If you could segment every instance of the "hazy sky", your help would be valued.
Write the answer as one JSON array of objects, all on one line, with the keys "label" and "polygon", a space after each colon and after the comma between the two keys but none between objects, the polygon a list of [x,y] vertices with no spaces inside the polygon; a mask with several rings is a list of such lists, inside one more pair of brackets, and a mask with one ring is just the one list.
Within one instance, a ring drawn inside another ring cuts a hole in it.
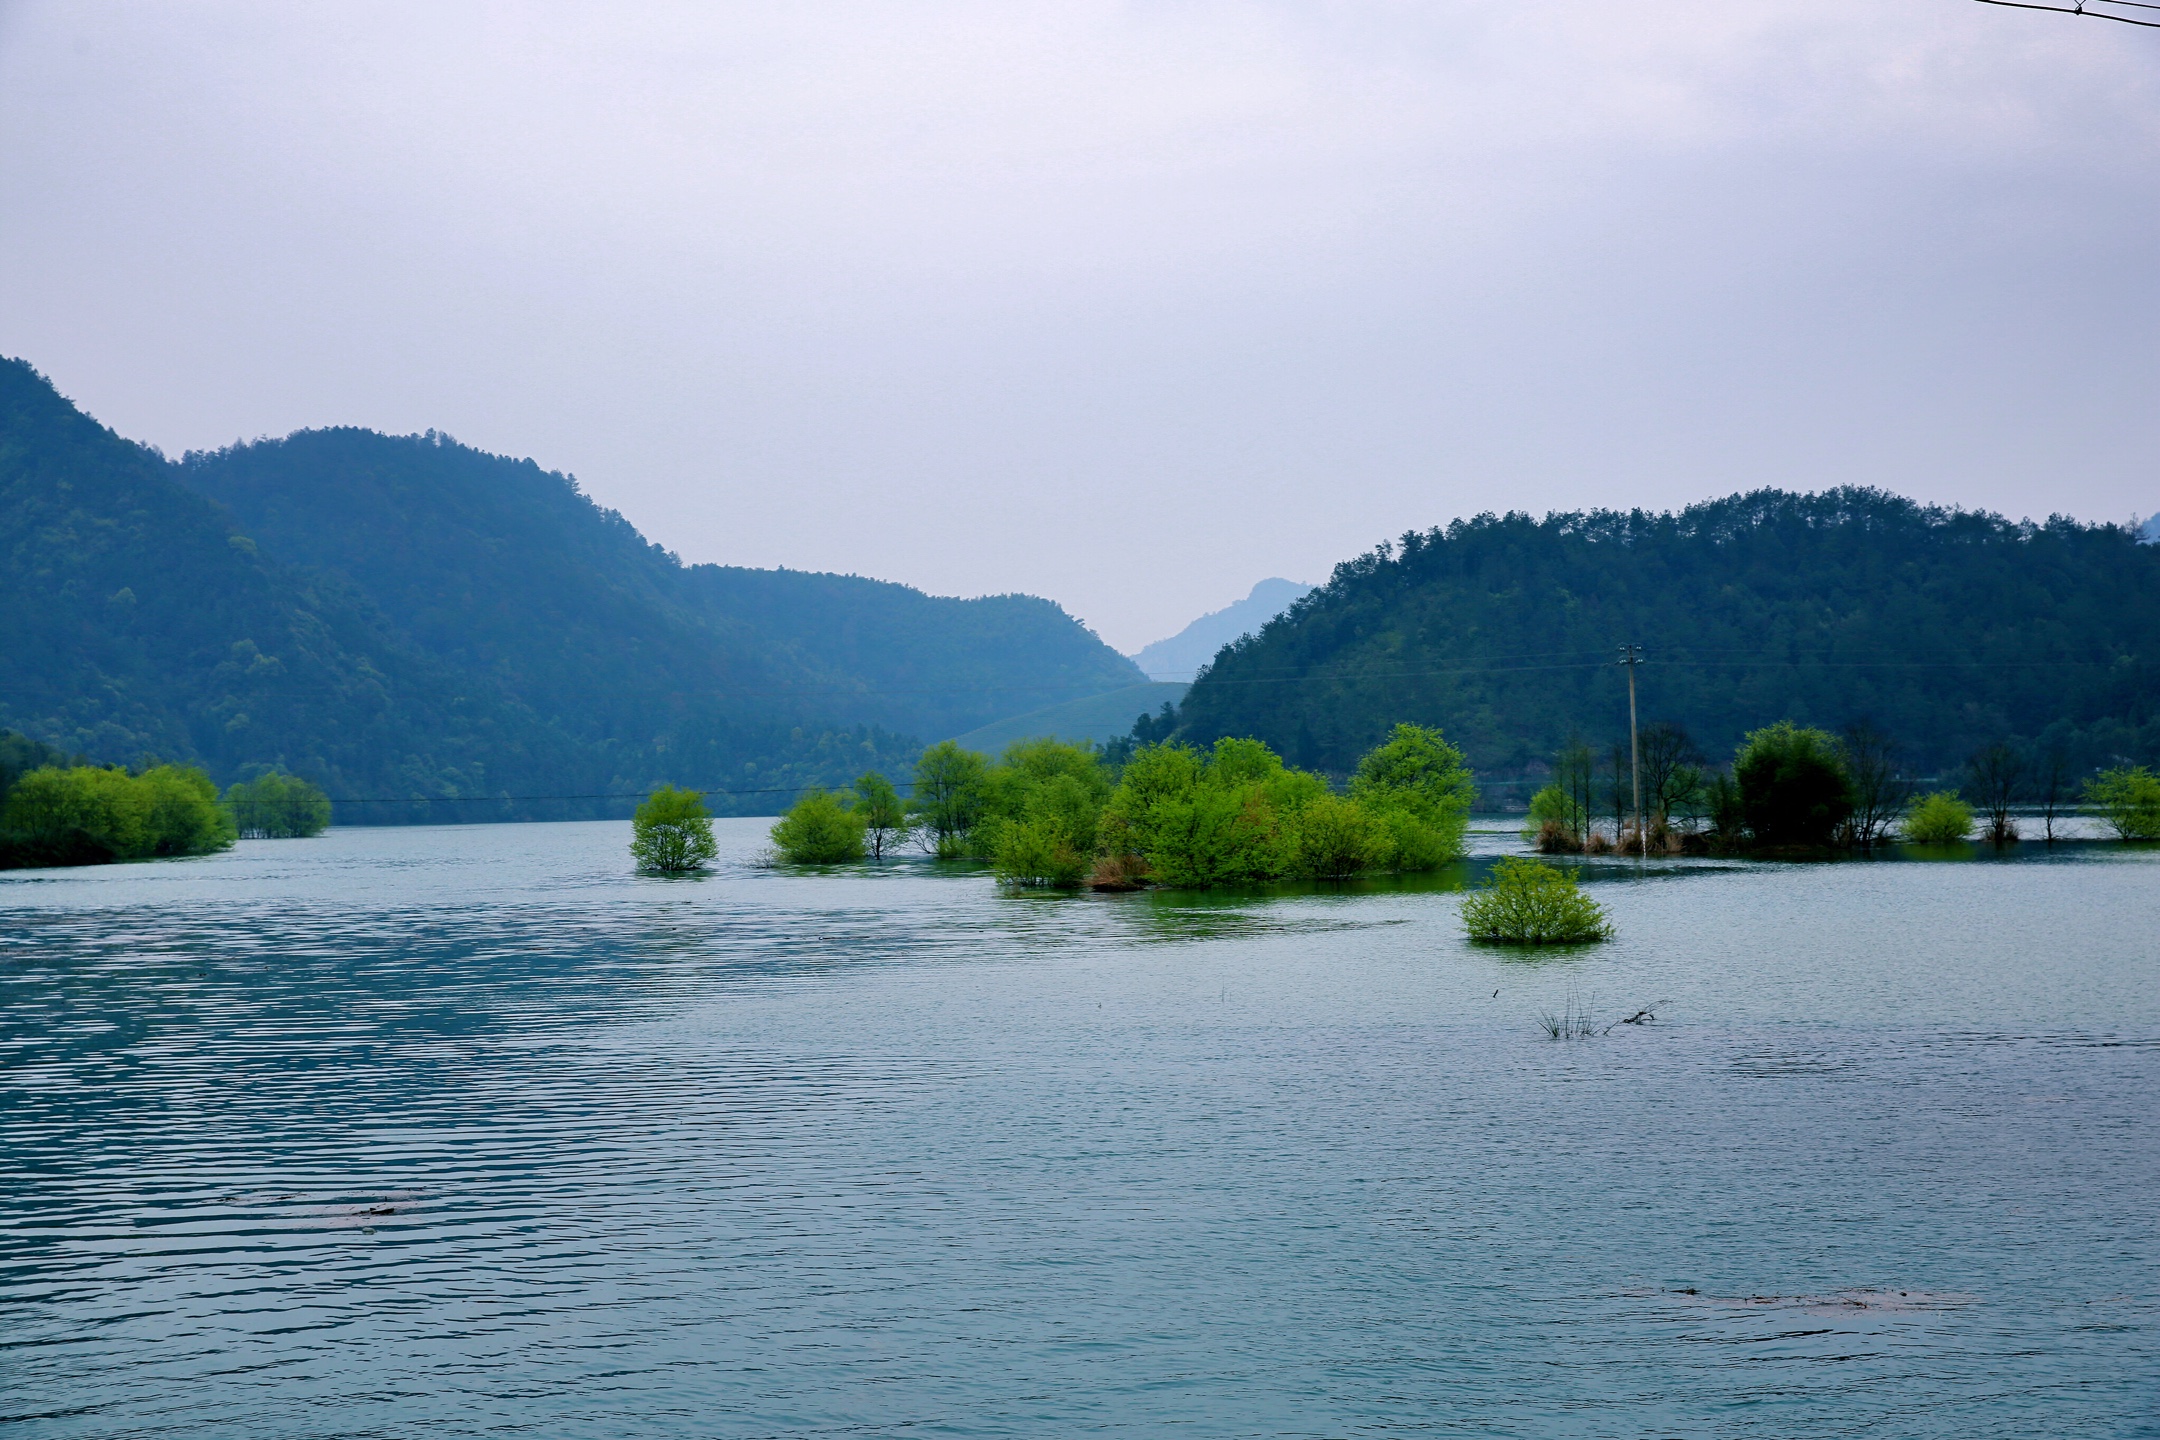
[{"label": "hazy sky", "polygon": [[1053,597],[1130,651],[1275,574],[1309,580],[1387,535],[1487,509],[1679,504],[1745,487],[1858,483],[2017,514],[2120,518],[2160,507],[2160,32],[1952,0],[1570,0],[1332,4],[601,5],[0,3],[0,351],[28,358],[104,422],[173,451],[332,423],[428,429],[565,470],[685,559],[856,571],[954,594],[1020,589]]}]

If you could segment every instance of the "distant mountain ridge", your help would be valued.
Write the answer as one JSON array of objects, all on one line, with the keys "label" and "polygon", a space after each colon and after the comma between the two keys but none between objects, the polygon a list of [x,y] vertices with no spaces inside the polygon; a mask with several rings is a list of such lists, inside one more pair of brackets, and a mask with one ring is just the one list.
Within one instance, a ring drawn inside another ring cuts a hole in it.
[{"label": "distant mountain ridge", "polygon": [[1134,657],[1140,669],[1155,681],[1189,681],[1225,646],[1247,634],[1254,633],[1315,587],[1277,577],[1259,581],[1247,596],[1225,608],[1199,617],[1174,636],[1147,645]]},{"label": "distant mountain ridge", "polygon": [[2058,750],[2076,767],[2160,760],[2160,549],[2140,542],[2131,527],[2052,519],[2043,524],[1926,506],[1877,490],[1846,487],[1808,495],[1766,490],[1704,502],[1681,511],[1484,515],[1408,535],[1337,567],[1329,583],[1214,659],[1165,728],[1194,743],[1229,735],[1263,738],[1299,763],[1342,772],[1399,719],[1441,726],[1483,776],[1535,778],[1572,734],[1604,748],[1627,737],[1627,690],[1615,647],[1641,644],[1641,720],[1682,724],[1713,760],[1729,757],[1746,731],[1784,719],[1834,728],[1864,720],[1889,733],[1916,772],[1954,777],[1978,746],[2014,740],[2036,756]]},{"label": "distant mountain ridge", "polygon": [[[346,797],[413,797],[415,804],[341,813],[341,818],[500,818],[597,812],[593,803],[503,799],[628,793],[664,780],[772,794],[714,801],[723,808],[769,810],[801,782],[842,783],[864,768],[907,766],[922,737],[1140,682],[1138,670],[1051,602],[1024,595],[955,600],[857,577],[683,565],[561,475],[432,435],[395,437],[344,427],[167,460],[87,418],[22,361],[0,362],[0,587],[19,646],[0,680],[0,725],[110,761],[156,755],[203,762],[221,779],[280,763]],[[476,809],[418,803],[422,798],[494,801]]]}]

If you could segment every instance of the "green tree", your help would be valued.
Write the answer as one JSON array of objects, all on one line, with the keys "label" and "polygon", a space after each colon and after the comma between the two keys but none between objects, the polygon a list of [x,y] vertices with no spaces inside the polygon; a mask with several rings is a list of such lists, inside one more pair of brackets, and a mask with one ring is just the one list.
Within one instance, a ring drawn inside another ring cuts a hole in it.
[{"label": "green tree", "polygon": [[331,802],[317,786],[299,778],[274,771],[228,787],[224,801],[241,836],[251,838],[291,838],[317,836],[328,827],[331,816]]},{"label": "green tree", "polygon": [[854,861],[864,858],[867,817],[861,808],[848,803],[854,797],[814,788],[806,791],[770,831],[780,861],[797,864],[824,864]]},{"label": "green tree", "polygon": [[1471,939],[1487,942],[1522,945],[1574,944],[1609,939],[1614,931],[1602,907],[1583,893],[1573,875],[1538,860],[1510,857],[1498,861],[1488,883],[1467,895],[1461,911]]},{"label": "green tree", "polygon": [[983,811],[982,781],[988,763],[980,752],[965,750],[949,739],[926,749],[918,761],[911,805],[923,846],[939,858],[955,858],[967,853],[970,837]]},{"label": "green tree", "polygon": [[1374,815],[1390,840],[1390,862],[1397,870],[1420,871],[1433,869],[1460,855],[1476,787],[1459,751],[1435,728],[1398,722],[1387,741],[1360,758],[1349,787],[1350,796]]},{"label": "green tree", "polygon": [[650,794],[634,813],[631,852],[640,870],[665,874],[678,874],[696,871],[715,858],[716,848],[709,817],[700,792],[664,785]]},{"label": "green tree", "polygon": [[2144,766],[2111,768],[2088,780],[2084,787],[2084,799],[2121,840],[2160,840],[2160,777],[2156,777]]},{"label": "green tree", "polygon": [[1823,731],[1782,722],[1750,733],[1732,766],[1745,823],[1755,843],[1766,848],[1830,846],[1852,812],[1852,794],[1836,739]]},{"label": "green tree", "polygon": [[865,835],[872,858],[882,858],[887,851],[905,843],[912,833],[913,825],[906,806],[896,789],[882,774],[872,771],[861,775],[855,782],[856,793],[860,796],[859,809],[865,824]]},{"label": "green tree", "polygon": [[1962,800],[1954,792],[1942,791],[1923,796],[1913,804],[1905,819],[1903,833],[1909,843],[1925,845],[1954,843],[1968,839],[1974,824],[1974,808]]}]

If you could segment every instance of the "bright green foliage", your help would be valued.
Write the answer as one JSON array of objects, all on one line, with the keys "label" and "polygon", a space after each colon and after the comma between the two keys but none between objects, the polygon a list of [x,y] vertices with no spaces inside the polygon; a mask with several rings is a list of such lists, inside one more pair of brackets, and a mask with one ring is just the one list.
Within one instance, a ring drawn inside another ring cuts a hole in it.
[{"label": "bright green foliage", "polygon": [[1601,906],[1581,891],[1574,876],[1541,861],[1511,857],[1498,861],[1490,881],[1466,897],[1461,911],[1471,939],[1505,944],[1536,945],[1585,943],[1610,938],[1614,931]]},{"label": "bright green foliage", "polygon": [[865,858],[867,817],[862,807],[849,803],[855,798],[845,792],[837,794],[814,788],[806,791],[770,831],[779,861],[796,864],[825,864],[855,861]]},{"label": "bright green foliage", "polygon": [[82,766],[33,770],[16,781],[0,819],[0,853],[14,865],[77,865],[165,856],[198,855],[228,848],[234,840],[233,824],[219,804],[216,787],[202,771],[193,767],[157,766],[135,776],[122,770]]},{"label": "bright green foliage", "polygon": [[986,770],[979,785],[984,810],[972,838],[972,853],[992,861],[1000,879],[1014,885],[1067,887],[1078,884],[1090,869],[1097,847],[1100,817],[1112,788],[1109,774],[1093,747],[1045,739],[1015,741],[997,764]]},{"label": "bright green foliage", "polygon": [[1830,845],[1852,810],[1853,800],[1838,741],[1826,732],[1782,722],[1750,733],[1733,765],[1743,820],[1755,843],[1767,847],[1821,847]]},{"label": "bright green foliage", "polygon": [[1289,768],[1261,741],[1225,737],[1204,753],[1174,742],[1135,749],[1101,820],[1102,850],[1111,857],[1138,856],[1158,883],[1180,887],[1201,887],[1302,875],[1333,880],[1377,870],[1432,869],[1459,854],[1471,790],[1459,756],[1435,731],[1403,725],[1358,768],[1349,798],[1333,795],[1320,775]]},{"label": "bright green foliage", "polygon": [[2160,779],[2143,766],[2110,768],[2085,783],[2084,799],[2122,840],[2160,840]]},{"label": "bright green foliage", "polygon": [[1350,796],[1379,820],[1390,841],[1388,857],[1392,869],[1427,872],[1460,855],[1475,788],[1460,751],[1433,728],[1398,722],[1388,740],[1361,758],[1350,782]]},{"label": "bright green foliage", "polygon": [[1523,839],[1537,841],[1551,826],[1560,838],[1578,843],[1588,819],[1587,815],[1567,790],[1556,784],[1546,786],[1533,795],[1522,831]]},{"label": "bright green foliage", "polygon": [[240,835],[249,838],[293,838],[319,835],[330,824],[331,806],[328,797],[310,782],[278,772],[269,772],[251,781],[239,782],[227,788],[225,801]]},{"label": "bright green foliage", "polygon": [[1224,738],[1205,756],[1178,744],[1144,747],[1133,754],[1105,814],[1105,823],[1125,847],[1142,856],[1156,881],[1175,887],[1197,887],[1276,878],[1293,872],[1297,852],[1295,836],[1286,823],[1310,800],[1328,792],[1320,778],[1287,770],[1275,754],[1257,741]]},{"label": "bright green foliage", "polygon": [[1955,792],[1944,791],[1929,794],[1916,801],[1908,812],[1903,825],[1904,839],[1913,844],[1944,844],[1966,840],[1972,832],[1974,813],[1972,806],[1958,798]]},{"label": "bright green foliage", "polygon": [[918,760],[910,808],[918,823],[918,834],[924,847],[942,860],[968,854],[971,837],[983,811],[982,779],[989,763],[979,752],[964,750],[948,739],[926,749]]},{"label": "bright green foliage", "polygon": [[1328,793],[1312,798],[1297,816],[1295,872],[1318,879],[1345,880],[1384,865],[1392,852],[1392,838],[1364,805]]},{"label": "bright green foliage", "polygon": [[634,811],[631,851],[639,869],[664,874],[679,874],[698,870],[713,859],[717,850],[702,793],[666,785],[651,793]]},{"label": "bright green foliage", "polygon": [[861,797],[857,807],[864,822],[866,841],[872,858],[883,858],[886,852],[904,843],[912,833],[913,825],[905,804],[892,784],[880,773],[873,771],[861,775],[855,782],[856,793]]}]

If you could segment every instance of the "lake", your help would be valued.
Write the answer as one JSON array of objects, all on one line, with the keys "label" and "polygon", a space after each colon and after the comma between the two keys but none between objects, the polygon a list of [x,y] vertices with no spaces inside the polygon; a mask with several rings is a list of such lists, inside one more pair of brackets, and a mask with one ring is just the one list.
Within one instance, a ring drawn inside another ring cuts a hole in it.
[{"label": "lake", "polygon": [[[2127,1436],[2160,1430],[2160,850],[2092,845],[1836,864],[1596,863],[1585,873],[1620,930],[1609,945],[1530,960],[1463,942],[1456,887],[1518,841],[1498,822],[1474,836],[1477,859],[1438,881],[1216,895],[1002,896],[985,876],[917,860],[820,875],[758,869],[765,821],[724,821],[716,872],[685,881],[631,875],[625,822],[347,830],[195,860],[0,876],[0,1429],[22,1437],[873,1436]],[[1539,1018],[1575,1006],[1609,1031],[1552,1041]]]}]

